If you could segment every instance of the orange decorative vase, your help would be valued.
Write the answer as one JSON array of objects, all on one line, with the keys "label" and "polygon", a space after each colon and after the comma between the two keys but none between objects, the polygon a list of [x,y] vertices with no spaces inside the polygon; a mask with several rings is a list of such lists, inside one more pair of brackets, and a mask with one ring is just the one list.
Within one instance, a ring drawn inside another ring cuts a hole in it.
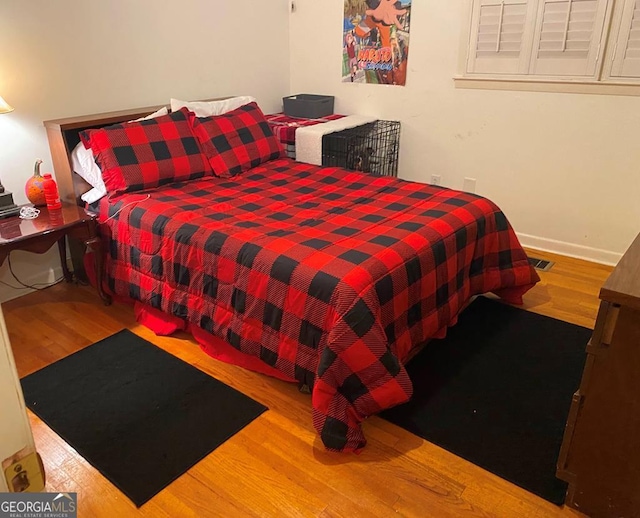
[{"label": "orange decorative vase", "polygon": [[38,159],[35,163],[33,176],[27,181],[25,188],[25,193],[30,202],[36,206],[46,206],[46,201],[44,187],[44,179],[40,173],[40,165],[42,164],[42,160]]}]

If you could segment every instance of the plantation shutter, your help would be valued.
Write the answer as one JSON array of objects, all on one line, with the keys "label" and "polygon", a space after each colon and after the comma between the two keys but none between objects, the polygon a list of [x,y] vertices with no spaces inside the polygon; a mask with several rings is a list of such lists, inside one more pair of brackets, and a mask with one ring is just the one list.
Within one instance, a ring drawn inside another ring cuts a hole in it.
[{"label": "plantation shutter", "polygon": [[510,74],[526,74],[528,70],[535,15],[535,7],[537,0],[474,0],[473,5],[469,55],[467,65],[467,72],[471,73]]},{"label": "plantation shutter", "polygon": [[595,76],[601,47],[601,42],[608,0],[540,0],[533,49],[530,73],[536,75],[565,76]]},{"label": "plantation shutter", "polygon": [[640,78],[640,0],[625,0],[621,22],[617,38],[611,74],[612,77]]}]

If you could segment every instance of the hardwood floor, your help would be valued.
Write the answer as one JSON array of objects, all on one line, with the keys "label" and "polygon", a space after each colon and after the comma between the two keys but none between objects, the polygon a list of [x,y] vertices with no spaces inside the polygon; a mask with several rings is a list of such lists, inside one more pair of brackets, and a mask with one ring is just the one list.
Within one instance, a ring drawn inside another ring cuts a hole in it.
[{"label": "hardwood floor", "polygon": [[[125,327],[268,406],[269,410],[138,509],[117,489],[33,414],[30,418],[37,447],[43,458],[47,475],[47,491],[78,492],[80,516],[226,517],[239,516],[305,516],[328,517],[393,516],[437,517],[482,516],[523,517],[575,517],[579,514],[567,508],[559,508],[484,470],[375,416],[363,423],[368,445],[360,455],[326,453],[312,426],[310,396],[299,393],[296,386],[221,363],[204,354],[189,336],[157,337],[135,322],[132,308],[121,304],[104,307],[93,288],[61,284],[44,291],[33,293],[2,305],[18,370],[21,377]],[[612,268],[535,251],[532,255],[557,262],[550,272],[541,272],[542,281],[525,296],[525,309],[592,328],[598,305],[597,293]]]}]

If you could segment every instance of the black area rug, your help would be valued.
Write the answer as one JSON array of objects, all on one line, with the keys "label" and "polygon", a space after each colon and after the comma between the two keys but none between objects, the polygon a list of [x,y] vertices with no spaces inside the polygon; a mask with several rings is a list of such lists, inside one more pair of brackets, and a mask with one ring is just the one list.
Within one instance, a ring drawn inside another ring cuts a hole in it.
[{"label": "black area rug", "polygon": [[128,330],[124,330],[23,378],[22,385],[27,406],[136,504],[140,506],[233,435],[265,411],[266,407],[139,337]]},{"label": "black area rug", "polygon": [[414,395],[411,401],[382,413],[382,417],[419,436],[558,505],[564,502],[567,484],[555,477],[556,465],[572,396],[579,386],[586,356],[585,349],[591,334],[591,330],[479,297],[462,314],[457,325],[450,329],[445,339],[432,341],[409,363],[407,369],[414,384]]}]

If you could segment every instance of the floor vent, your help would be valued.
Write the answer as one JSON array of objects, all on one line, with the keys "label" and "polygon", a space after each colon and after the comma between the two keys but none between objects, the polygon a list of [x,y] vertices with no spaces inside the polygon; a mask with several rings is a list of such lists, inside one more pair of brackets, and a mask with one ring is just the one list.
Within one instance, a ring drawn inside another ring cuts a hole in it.
[{"label": "floor vent", "polygon": [[535,269],[543,271],[547,271],[551,269],[554,264],[554,262],[537,258],[532,257],[528,257],[529,262]]}]

